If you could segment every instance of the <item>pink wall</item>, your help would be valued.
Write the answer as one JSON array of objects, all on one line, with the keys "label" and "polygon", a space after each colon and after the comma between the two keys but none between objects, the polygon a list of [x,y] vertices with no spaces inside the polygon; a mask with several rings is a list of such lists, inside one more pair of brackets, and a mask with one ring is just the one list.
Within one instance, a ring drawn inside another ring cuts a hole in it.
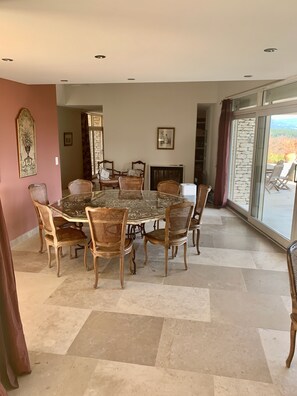
[{"label": "pink wall", "polygon": [[[36,216],[33,207],[28,191],[28,185],[32,183],[46,182],[50,202],[59,199],[61,195],[61,185],[60,166],[55,166],[55,157],[59,157],[59,143],[55,85],[26,85],[6,80],[0,78],[0,196],[10,240],[14,239],[37,226]],[[19,178],[17,143],[16,120],[20,109],[25,107],[29,109],[35,121],[37,153],[37,175],[23,178]]]}]

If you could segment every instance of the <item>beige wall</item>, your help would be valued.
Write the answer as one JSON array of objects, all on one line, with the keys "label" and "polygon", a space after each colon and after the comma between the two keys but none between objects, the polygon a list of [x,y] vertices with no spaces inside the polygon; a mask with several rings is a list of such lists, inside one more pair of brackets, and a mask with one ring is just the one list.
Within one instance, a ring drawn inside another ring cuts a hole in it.
[{"label": "beige wall", "polygon": [[[211,104],[211,119],[209,124],[207,170],[208,182],[214,186],[216,166],[217,142],[217,131],[220,112],[220,102],[226,96],[250,89],[263,84],[263,82],[226,82],[222,83],[212,82],[190,83],[100,84],[73,86],[59,86],[57,99],[59,105],[88,107],[102,105],[104,118],[104,136],[105,158],[114,160],[116,169],[127,169],[132,161],[140,159],[150,165],[162,164],[166,165],[175,164],[183,164],[185,168],[185,182],[193,182],[194,169],[195,141],[197,105],[204,103]],[[156,145],[157,127],[176,127],[175,150],[157,150]],[[148,187],[148,173],[146,179],[146,187]]]}]

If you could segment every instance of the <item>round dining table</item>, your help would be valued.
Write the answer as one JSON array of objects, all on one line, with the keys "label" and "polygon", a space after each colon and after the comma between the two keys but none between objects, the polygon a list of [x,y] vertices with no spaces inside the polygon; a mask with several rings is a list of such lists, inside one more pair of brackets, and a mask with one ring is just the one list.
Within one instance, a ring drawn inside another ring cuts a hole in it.
[{"label": "round dining table", "polygon": [[165,213],[167,206],[187,201],[186,197],[167,194],[149,190],[137,191],[129,191],[110,189],[111,190],[95,191],[91,193],[69,195],[51,204],[50,207],[57,212],[67,220],[74,222],[88,222],[85,210],[88,207],[128,208],[128,219],[127,224],[132,225],[136,225],[165,218]]}]

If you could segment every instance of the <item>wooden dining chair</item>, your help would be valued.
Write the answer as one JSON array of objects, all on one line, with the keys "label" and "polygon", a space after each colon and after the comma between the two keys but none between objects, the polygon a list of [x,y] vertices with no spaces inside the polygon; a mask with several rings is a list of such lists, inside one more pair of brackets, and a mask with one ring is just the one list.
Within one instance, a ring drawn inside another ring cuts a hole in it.
[{"label": "wooden dining chair", "polygon": [[[132,176],[120,176],[119,179],[119,186],[121,191],[141,191],[143,190],[144,180],[142,177]],[[136,234],[139,233],[142,238],[145,232],[145,228],[144,223],[140,223],[142,224],[134,225],[128,225],[127,229],[127,233],[128,237],[134,239],[136,238]]]},{"label": "wooden dining chair", "polygon": [[116,208],[111,208],[97,207],[99,208],[86,207],[86,214],[88,219],[92,240],[90,248],[93,256],[93,261],[95,276],[94,288],[97,288],[98,282],[98,259],[101,258],[109,259],[115,257],[120,257],[120,282],[122,289],[124,286],[124,257],[128,254],[130,254],[130,269],[131,273],[136,273],[135,257],[135,253],[132,239],[126,237],[125,233],[126,229],[128,213],[128,209]]},{"label": "wooden dining chair", "polygon": [[79,244],[80,245],[84,246],[84,265],[87,270],[87,252],[88,242],[87,237],[84,232],[78,229],[70,227],[64,228],[56,228],[54,221],[53,215],[52,211],[47,205],[41,204],[35,201],[35,204],[39,212],[43,225],[43,230],[44,230],[48,256],[48,264],[50,268],[52,267],[51,262],[51,247],[54,247],[57,269],[57,276],[60,277],[60,258],[63,246],[69,246],[70,250],[70,258],[72,258],[72,254],[71,247]]},{"label": "wooden dining chair", "polygon": [[72,194],[76,194],[91,193],[93,189],[93,185],[92,181],[83,179],[78,179],[71,181],[68,185],[68,189],[71,195]]},{"label": "wooden dining chair", "polygon": [[119,184],[118,179],[120,172],[115,170],[114,167],[114,161],[106,160],[101,160],[103,161],[98,161],[98,174],[97,174],[99,182],[100,190],[102,190],[106,188],[119,188]]},{"label": "wooden dining chair", "polygon": [[161,192],[174,195],[179,195],[180,191],[180,185],[177,181],[173,180],[164,180],[157,183],[157,191],[160,192]]},{"label": "wooden dining chair", "polygon": [[[29,184],[28,188],[34,207],[36,214],[38,222],[39,233],[40,241],[40,248],[39,252],[43,254],[43,240],[44,242],[43,233],[43,225],[41,217],[38,209],[35,203],[36,202],[41,204],[48,205],[49,203],[47,191],[47,187],[45,183],[38,183],[40,184],[34,183],[36,184]],[[72,224],[60,216],[54,216],[53,221],[56,228],[68,227]]]},{"label": "wooden dining chair", "polygon": [[139,177],[142,177],[144,179],[145,177],[146,163],[142,161],[139,160],[137,161],[132,162],[131,167],[132,165],[131,169],[135,171],[139,171]]},{"label": "wooden dining chair", "polygon": [[[177,181],[173,180],[164,180],[157,183],[157,191],[160,193],[164,193],[174,195],[179,195],[180,191],[180,185]],[[154,229],[159,228],[159,220],[156,220],[153,227]]]},{"label": "wooden dining chair", "polygon": [[120,176],[119,179],[119,184],[120,190],[143,190],[143,187],[144,181],[143,177],[129,176]]},{"label": "wooden dining chair", "polygon": [[297,326],[297,240],[296,240],[290,244],[290,245],[287,249],[287,262],[289,277],[291,297],[292,308],[292,312],[290,316],[291,320],[290,337],[290,349],[288,357],[286,361],[286,366],[289,368],[294,355],[295,350],[295,346]]},{"label": "wooden dining chair", "polygon": [[199,256],[200,252],[199,247],[200,235],[200,231],[202,219],[203,212],[206,205],[208,196],[210,191],[211,191],[211,186],[203,184],[199,184],[197,191],[196,203],[192,219],[191,220],[189,230],[192,231],[193,245],[196,246],[197,253]]},{"label": "wooden dining chair", "polygon": [[144,239],[145,265],[147,262],[148,257],[147,252],[147,241],[155,245],[160,245],[164,246],[165,258],[165,276],[167,276],[168,268],[168,252],[171,247],[172,249],[172,258],[175,255],[179,246],[184,246],[184,263],[186,271],[187,269],[187,242],[189,227],[194,205],[192,202],[187,201],[185,202],[169,206],[166,210],[165,219],[165,228],[154,230],[145,234]]}]

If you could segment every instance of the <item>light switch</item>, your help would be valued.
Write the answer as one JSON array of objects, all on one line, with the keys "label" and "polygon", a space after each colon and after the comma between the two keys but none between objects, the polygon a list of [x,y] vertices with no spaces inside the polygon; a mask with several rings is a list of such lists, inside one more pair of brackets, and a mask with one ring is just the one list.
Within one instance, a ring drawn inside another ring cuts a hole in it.
[{"label": "light switch", "polygon": [[58,165],[59,165],[59,158],[57,157],[55,157],[55,164]]}]

